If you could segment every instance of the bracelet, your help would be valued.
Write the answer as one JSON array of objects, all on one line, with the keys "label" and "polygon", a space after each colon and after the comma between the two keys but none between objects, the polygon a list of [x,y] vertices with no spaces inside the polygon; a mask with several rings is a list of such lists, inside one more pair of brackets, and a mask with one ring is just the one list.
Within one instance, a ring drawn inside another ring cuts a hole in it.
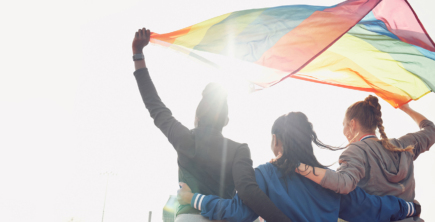
[{"label": "bracelet", "polygon": [[143,60],[144,58],[144,54],[134,54],[132,58],[133,58],[133,61]]}]

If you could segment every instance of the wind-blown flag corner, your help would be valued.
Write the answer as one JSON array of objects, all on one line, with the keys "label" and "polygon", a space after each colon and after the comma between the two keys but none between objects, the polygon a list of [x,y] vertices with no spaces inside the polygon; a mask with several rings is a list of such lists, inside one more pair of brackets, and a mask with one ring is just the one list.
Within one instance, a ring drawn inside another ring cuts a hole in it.
[{"label": "wind-blown flag corner", "polygon": [[152,33],[151,42],[181,51],[202,60],[217,64],[218,60],[208,59],[207,54],[236,59],[241,64],[251,64],[257,70],[263,70],[247,78],[261,87],[267,87],[277,83],[288,77],[319,83],[375,93],[396,108],[412,100],[418,99],[435,89],[435,45],[422,25],[412,8],[406,0],[348,0],[337,5],[328,7],[324,6],[292,5],[240,11],[225,14],[171,33],[162,34]]}]

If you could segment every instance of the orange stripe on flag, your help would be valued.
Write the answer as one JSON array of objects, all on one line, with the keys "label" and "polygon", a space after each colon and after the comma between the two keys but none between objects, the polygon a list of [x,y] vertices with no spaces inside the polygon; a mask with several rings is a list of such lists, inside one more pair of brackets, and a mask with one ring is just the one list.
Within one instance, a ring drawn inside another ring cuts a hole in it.
[{"label": "orange stripe on flag", "polygon": [[[173,32],[162,34],[155,33],[151,33],[151,42],[159,44],[159,41],[162,41],[171,44],[179,37],[187,34],[191,30],[192,26],[190,26]],[[160,40],[158,41],[153,41],[155,40]]]}]

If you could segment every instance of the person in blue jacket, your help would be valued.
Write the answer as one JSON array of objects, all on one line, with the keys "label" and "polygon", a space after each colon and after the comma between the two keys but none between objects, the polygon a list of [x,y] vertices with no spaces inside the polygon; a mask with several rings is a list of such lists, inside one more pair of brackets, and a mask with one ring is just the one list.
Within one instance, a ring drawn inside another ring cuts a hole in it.
[{"label": "person in blue jacket", "polygon": [[[370,195],[358,187],[347,195],[339,194],[324,188],[301,175],[296,173],[294,169],[302,162],[322,168],[327,168],[319,163],[314,155],[312,143],[320,147],[335,150],[340,148],[328,146],[320,141],[306,115],[300,112],[292,112],[277,118],[272,128],[272,142],[271,147],[276,158],[269,163],[261,165],[255,169],[256,180],[259,186],[279,209],[293,221],[304,222],[322,222],[327,221],[336,222],[339,218],[353,222],[367,222],[399,220],[421,214],[421,206],[415,203],[407,202],[402,199],[392,196],[378,196]],[[193,194],[185,183],[180,183],[181,188],[178,193],[179,204],[188,204],[201,211],[201,215],[211,220],[244,221],[253,221],[259,216],[243,203],[237,194],[233,199],[225,199],[212,195]]]}]

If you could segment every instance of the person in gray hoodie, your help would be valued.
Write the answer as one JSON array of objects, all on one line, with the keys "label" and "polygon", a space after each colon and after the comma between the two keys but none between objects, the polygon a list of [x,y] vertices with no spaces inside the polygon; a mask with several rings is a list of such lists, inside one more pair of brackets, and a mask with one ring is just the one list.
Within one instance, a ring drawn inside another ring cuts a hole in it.
[{"label": "person in gray hoodie", "polygon": [[[343,132],[349,141],[348,147],[341,155],[339,159],[340,166],[337,171],[329,170],[311,166],[301,163],[296,171],[308,178],[324,187],[341,194],[347,194],[353,190],[358,186],[365,190],[369,194],[378,196],[391,195],[398,197],[410,202],[414,201],[415,195],[415,190],[414,167],[413,162],[422,153],[429,150],[431,146],[435,143],[435,125],[419,113],[410,108],[408,104],[402,106],[399,108],[409,115],[419,126],[421,130],[417,132],[408,134],[397,139],[388,139],[384,129],[380,104],[377,97],[369,95],[364,101],[357,102],[350,106],[347,110],[343,124],[344,127]],[[418,217],[401,220],[402,222],[421,221],[425,221]],[[378,129],[381,139],[378,139],[374,132]]]}]

